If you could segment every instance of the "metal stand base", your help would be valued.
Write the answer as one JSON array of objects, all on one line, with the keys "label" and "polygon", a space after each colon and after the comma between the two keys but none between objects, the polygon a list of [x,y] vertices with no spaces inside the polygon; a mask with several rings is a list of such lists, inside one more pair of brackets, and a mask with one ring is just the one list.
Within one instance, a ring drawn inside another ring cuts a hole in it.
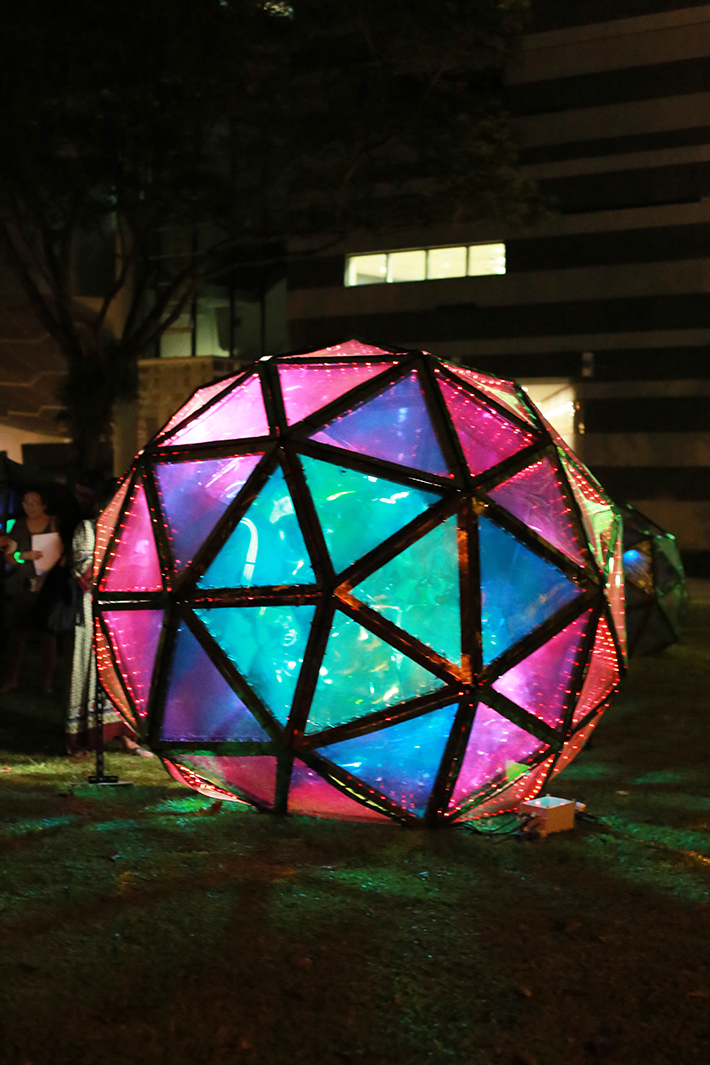
[{"label": "metal stand base", "polygon": [[100,682],[97,677],[96,696],[96,773],[89,777],[87,782],[92,785],[107,786],[132,786],[132,782],[120,780],[118,776],[104,774],[104,765],[103,720],[105,697],[105,693]]}]

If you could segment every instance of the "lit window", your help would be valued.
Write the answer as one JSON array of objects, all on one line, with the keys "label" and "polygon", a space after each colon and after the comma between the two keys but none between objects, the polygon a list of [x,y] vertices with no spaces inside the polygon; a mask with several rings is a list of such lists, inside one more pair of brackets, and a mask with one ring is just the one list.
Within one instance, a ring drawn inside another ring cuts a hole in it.
[{"label": "lit window", "polygon": [[404,282],[499,274],[506,273],[505,243],[487,243],[465,246],[457,246],[400,250],[349,256],[346,261],[345,283],[347,287],[371,284]]}]

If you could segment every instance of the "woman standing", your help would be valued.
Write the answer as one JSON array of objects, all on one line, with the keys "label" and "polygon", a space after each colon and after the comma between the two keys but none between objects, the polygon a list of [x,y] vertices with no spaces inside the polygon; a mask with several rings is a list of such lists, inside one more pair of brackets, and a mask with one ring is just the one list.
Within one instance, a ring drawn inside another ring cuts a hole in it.
[{"label": "woman standing", "polygon": [[[1,538],[0,545],[11,570],[8,586],[8,626],[10,633],[8,652],[8,670],[0,692],[10,692],[18,688],[20,670],[30,630],[35,626],[34,611],[45,574],[36,572],[35,564],[43,558],[43,551],[32,549],[32,536],[59,531],[56,517],[47,513],[47,502],[42,490],[29,489],[23,494],[22,505],[24,513],[16,522],[12,530],[12,536],[6,535]],[[42,691],[50,695],[56,655],[56,637],[48,631],[41,631],[40,650],[42,665]]]}]

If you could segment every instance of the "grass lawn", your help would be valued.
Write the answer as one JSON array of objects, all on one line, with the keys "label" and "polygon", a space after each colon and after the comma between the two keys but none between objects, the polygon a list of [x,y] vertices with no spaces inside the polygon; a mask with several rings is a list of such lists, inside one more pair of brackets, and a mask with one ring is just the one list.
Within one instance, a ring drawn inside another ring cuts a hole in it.
[{"label": "grass lawn", "polygon": [[696,584],[684,641],[655,659],[633,660],[625,689],[598,729],[593,742],[552,786],[553,793],[583,801],[595,819],[578,820],[575,830],[532,843],[459,828],[439,832],[262,815],[239,806],[213,805],[172,782],[158,763],[109,751],[106,770],[133,782],[132,788],[97,788],[84,783],[92,764],[62,757],[62,704],[29,691],[0,698],[0,1065],[280,1065],[284,1063],[398,1065],[434,1062],[456,1065],[708,1065],[710,1051],[710,584]]}]

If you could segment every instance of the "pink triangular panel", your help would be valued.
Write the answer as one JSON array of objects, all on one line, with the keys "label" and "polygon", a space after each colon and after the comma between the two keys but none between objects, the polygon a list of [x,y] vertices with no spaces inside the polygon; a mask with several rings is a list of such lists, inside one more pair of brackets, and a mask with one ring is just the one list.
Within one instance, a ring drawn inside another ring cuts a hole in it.
[{"label": "pink triangular panel", "polygon": [[230,377],[213,383],[196,391],[190,398],[168,421],[161,432],[166,433],[197,411],[209,401],[233,384],[237,377]]},{"label": "pink triangular panel", "polygon": [[103,617],[108,629],[117,665],[132,696],[138,712],[142,717],[146,712],[157,648],[163,622],[163,609],[139,609],[103,610]]},{"label": "pink triangular panel", "polygon": [[278,369],[287,421],[291,425],[301,420],[363,382],[390,368],[395,364],[391,362],[374,364],[333,362],[328,364],[303,364],[279,365]]},{"label": "pink triangular panel", "polygon": [[447,366],[459,377],[463,379],[532,426],[536,425],[535,419],[526,405],[517,393],[515,385],[511,382],[504,381],[479,372],[446,363]]},{"label": "pink triangular panel", "polygon": [[211,798],[220,801],[229,801],[249,805],[245,801],[226,790],[215,785],[186,767],[161,756],[164,764],[168,772],[178,783],[186,785],[207,798]]},{"label": "pink triangular panel", "polygon": [[269,431],[268,421],[265,410],[259,376],[255,374],[231,391],[188,425],[163,441],[164,444],[192,444],[253,437],[267,435]]},{"label": "pink triangular panel", "polygon": [[289,358],[297,358],[306,355],[309,357],[317,356],[340,357],[345,357],[367,355],[386,355],[393,354],[392,350],[380,348],[372,345],[368,345],[355,340],[349,340],[340,344],[306,353],[300,353],[300,355],[285,356]]},{"label": "pink triangular panel", "polygon": [[110,538],[113,531],[122,505],[129,487],[130,481],[126,478],[107,506],[98,518],[96,528],[96,540],[93,565],[93,579],[96,580]]},{"label": "pink triangular panel", "polygon": [[493,685],[494,689],[553,728],[557,728],[562,724],[571,690],[571,678],[580,660],[580,653],[587,625],[592,613],[590,609],[553,637],[545,644],[500,677]]},{"label": "pink triangular panel", "polygon": [[116,545],[101,584],[101,589],[105,591],[151,591],[162,590],[161,573],[151,520],[143,485],[139,481],[135,486],[119,532]]},{"label": "pink triangular panel", "polygon": [[385,822],[390,820],[387,816],[371,808],[352,799],[323,779],[320,775],[296,758],[293,766],[288,801],[289,813],[359,821],[376,821]]},{"label": "pink triangular panel", "polygon": [[208,774],[226,788],[234,787],[240,795],[261,805],[274,806],[276,784],[277,760],[274,756],[263,755],[239,757],[223,756],[184,755],[184,760],[198,771]]},{"label": "pink triangular panel", "polygon": [[521,803],[536,797],[542,789],[553,761],[554,756],[550,756],[521,777],[514,783],[481,804],[474,807],[463,815],[460,820],[467,821],[512,811],[519,809]]},{"label": "pink triangular panel", "polygon": [[574,759],[584,746],[598,722],[602,714],[598,714],[582,729],[575,733],[564,746],[556,763],[552,773],[552,777],[557,776]]},{"label": "pink triangular panel", "polygon": [[100,627],[97,619],[94,630],[94,644],[99,675],[101,683],[110,700],[119,712],[135,727],[136,719],[134,711],[128,701],[118,676],[109,644]]},{"label": "pink triangular panel", "polygon": [[490,497],[574,561],[584,565],[587,555],[585,545],[578,532],[577,525],[568,500],[564,493],[560,477],[548,458],[543,458],[489,491]]},{"label": "pink triangular panel", "polygon": [[578,703],[573,714],[573,725],[580,721],[606,698],[619,680],[619,672],[616,648],[606,620],[602,617],[598,626],[591,658]]},{"label": "pink triangular panel", "polygon": [[505,417],[474,398],[468,390],[451,383],[437,372],[437,378],[457,433],[471,473],[477,475],[503,461],[535,441],[535,435],[508,421]]},{"label": "pink triangular panel", "polygon": [[545,748],[546,744],[484,704],[479,704],[463,762],[450,804],[455,807],[475,795],[481,789],[497,785],[503,787],[508,780],[512,783],[517,775],[522,775],[522,764]]}]

